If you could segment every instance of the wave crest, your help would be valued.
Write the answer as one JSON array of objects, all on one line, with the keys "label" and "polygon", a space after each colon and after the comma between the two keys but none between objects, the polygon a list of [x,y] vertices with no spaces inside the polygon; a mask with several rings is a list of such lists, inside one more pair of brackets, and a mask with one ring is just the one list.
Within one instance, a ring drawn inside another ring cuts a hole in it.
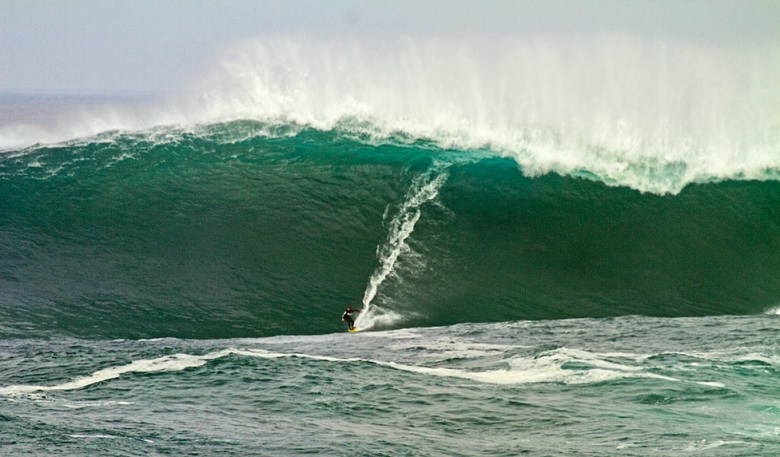
[{"label": "wave crest", "polygon": [[689,183],[729,179],[777,179],[780,159],[780,78],[771,77],[780,67],[780,47],[775,44],[705,44],[614,35],[591,35],[569,37],[520,37],[486,41],[408,39],[402,42],[360,43],[349,40],[325,43],[302,39],[251,41],[228,50],[220,67],[203,82],[200,98],[202,113],[207,119],[251,119],[304,125],[323,130],[341,129],[374,139],[403,136],[432,141],[444,149],[482,149],[514,158],[529,176],[553,172],[588,176],[613,184],[656,193],[677,193]]},{"label": "wave crest", "polygon": [[282,38],[248,41],[225,50],[222,60],[175,101],[119,109],[110,105],[78,111],[70,123],[58,117],[54,131],[31,124],[0,126],[0,149],[41,141],[51,142],[113,130],[142,130],[157,126],[235,126],[234,121],[255,121],[264,128],[251,128],[258,135],[294,135],[307,128],[336,132],[364,142],[423,143],[444,149],[476,151],[513,158],[527,175],[534,176],[552,172],[589,178],[646,192],[678,194],[687,184],[733,179],[780,179],[780,45],[773,41],[704,42],[610,34],[562,36],[523,36],[493,39],[347,39],[318,41],[308,38]]}]

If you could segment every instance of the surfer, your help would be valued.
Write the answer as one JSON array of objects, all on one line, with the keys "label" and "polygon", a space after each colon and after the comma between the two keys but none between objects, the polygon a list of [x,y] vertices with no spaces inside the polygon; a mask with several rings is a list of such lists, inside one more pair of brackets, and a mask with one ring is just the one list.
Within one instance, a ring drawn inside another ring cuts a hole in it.
[{"label": "surfer", "polygon": [[356,312],[361,313],[362,313],[362,310],[354,310],[350,307],[347,307],[345,312],[343,313],[341,321],[346,321],[349,325],[349,330],[353,330],[354,328],[354,321],[351,315]]}]

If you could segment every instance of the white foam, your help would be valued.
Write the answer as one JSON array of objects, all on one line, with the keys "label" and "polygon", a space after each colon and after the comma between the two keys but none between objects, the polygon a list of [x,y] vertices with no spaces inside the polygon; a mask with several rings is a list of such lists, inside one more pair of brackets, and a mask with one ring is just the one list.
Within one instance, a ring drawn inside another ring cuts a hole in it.
[{"label": "white foam", "polygon": [[135,402],[119,401],[85,401],[81,402],[73,402],[63,405],[66,407],[72,409],[78,409],[100,407],[113,406],[117,405],[120,406],[124,406],[133,405]]},{"label": "white foam", "polygon": [[775,306],[764,311],[764,314],[775,315],[780,315],[780,306]]},{"label": "white foam", "polygon": [[[710,364],[723,363],[746,362],[758,362],[773,366],[780,366],[780,355],[771,354],[755,352],[745,352],[741,347],[728,350],[707,352],[706,353],[698,352],[671,352],[666,354],[677,354],[702,360]],[[772,352],[773,348],[767,348],[767,352]],[[701,363],[694,363],[695,366],[701,366]]]},{"label": "white foam", "polygon": [[591,368],[576,370],[562,368],[563,362],[571,362],[575,360],[561,353],[536,358],[522,357],[513,358],[510,362],[510,368],[480,371],[475,371],[438,367],[434,368],[401,364],[393,362],[373,362],[399,370],[428,375],[466,379],[482,383],[504,385],[546,383],[582,384],[602,382],[627,377],[644,377],[662,379],[670,381],[678,381],[677,379],[644,372],[638,368],[606,363],[612,369]]},{"label": "white foam", "polygon": [[77,434],[70,434],[72,435],[67,435],[72,438],[83,439],[114,439],[118,438],[118,437],[110,435],[98,434],[91,435]]},{"label": "white foam", "polygon": [[123,374],[130,373],[145,373],[167,371],[179,371],[184,369],[203,365],[208,360],[221,357],[230,353],[230,351],[222,351],[204,356],[197,356],[185,354],[179,354],[152,359],[135,361],[123,366],[111,367],[94,372],[92,375],[76,379],[72,381],[52,386],[22,385],[0,387],[0,395],[15,395],[49,391],[60,391],[75,390],[119,377]]},{"label": "white foam", "polygon": [[686,446],[685,451],[690,452],[696,452],[714,449],[724,446],[734,445],[738,445],[743,446],[747,444],[751,444],[755,446],[755,443],[749,443],[744,441],[730,440],[721,440],[709,441],[705,439],[697,442],[690,443]]},{"label": "white foam", "polygon": [[[503,385],[545,383],[583,384],[603,382],[616,379],[640,377],[658,379],[680,383],[678,379],[647,372],[641,367],[626,365],[604,360],[601,355],[579,350],[562,348],[539,356],[515,356],[504,361],[509,367],[497,369],[488,369],[480,371],[446,367],[432,367],[354,357],[346,358],[300,353],[281,353],[258,349],[240,349],[230,348],[203,355],[178,354],[152,359],[137,360],[126,365],[99,370],[91,375],[53,386],[27,385],[0,387],[0,395],[14,396],[23,395],[34,397],[41,392],[75,390],[117,378],[126,373],[145,373],[182,370],[203,365],[209,361],[233,354],[248,357],[258,357],[267,359],[300,358],[332,363],[349,363],[364,362],[397,370],[424,375],[465,379],[482,383]],[[87,403],[73,405],[78,408],[88,406],[121,405],[130,404],[125,402],[105,402],[93,404]],[[466,345],[467,348],[493,352],[501,348],[493,345],[481,346]],[[723,384],[715,382],[694,382],[703,385],[722,388]],[[574,368],[565,364],[577,364]]]},{"label": "white foam", "polygon": [[[568,384],[581,384],[601,382],[628,377],[644,377],[679,382],[677,379],[645,372],[641,368],[626,366],[600,360],[598,356],[584,351],[574,351],[565,349],[540,357],[515,357],[509,361],[510,368],[480,371],[475,371],[443,367],[429,367],[404,364],[396,362],[356,358],[342,358],[295,353],[273,353],[262,350],[233,351],[239,354],[267,358],[296,357],[338,363],[365,362],[398,370],[425,375],[465,379],[488,384],[524,384],[557,382]],[[562,367],[565,362],[588,361],[592,365],[606,368],[566,369]]]},{"label": "white foam", "polygon": [[425,336],[413,328],[400,328],[400,329],[378,332],[368,333],[363,335],[364,338],[381,338],[383,339],[388,338],[392,340],[414,340],[423,339]]}]

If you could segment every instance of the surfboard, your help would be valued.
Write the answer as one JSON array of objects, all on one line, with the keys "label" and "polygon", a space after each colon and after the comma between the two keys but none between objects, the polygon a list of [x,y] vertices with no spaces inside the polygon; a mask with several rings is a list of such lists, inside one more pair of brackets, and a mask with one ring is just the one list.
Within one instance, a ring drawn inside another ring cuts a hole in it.
[{"label": "surfboard", "polygon": [[351,329],[348,329],[348,332],[356,332],[358,330],[357,327],[355,327]]}]

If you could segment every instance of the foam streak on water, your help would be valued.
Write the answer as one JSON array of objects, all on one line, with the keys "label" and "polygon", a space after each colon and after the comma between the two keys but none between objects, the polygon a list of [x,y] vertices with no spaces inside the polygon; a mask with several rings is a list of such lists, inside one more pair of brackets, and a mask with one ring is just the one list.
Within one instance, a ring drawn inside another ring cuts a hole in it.
[{"label": "foam streak on water", "polygon": [[377,255],[379,262],[379,266],[369,279],[363,298],[363,311],[356,321],[356,326],[360,329],[368,329],[377,325],[390,324],[402,318],[390,309],[373,304],[373,302],[382,285],[388,277],[395,272],[395,265],[401,255],[410,251],[407,241],[421,215],[421,206],[435,199],[439,190],[448,177],[446,169],[435,166],[414,179],[410,188],[404,200],[398,207],[388,223],[388,234],[386,240],[377,247]]}]

